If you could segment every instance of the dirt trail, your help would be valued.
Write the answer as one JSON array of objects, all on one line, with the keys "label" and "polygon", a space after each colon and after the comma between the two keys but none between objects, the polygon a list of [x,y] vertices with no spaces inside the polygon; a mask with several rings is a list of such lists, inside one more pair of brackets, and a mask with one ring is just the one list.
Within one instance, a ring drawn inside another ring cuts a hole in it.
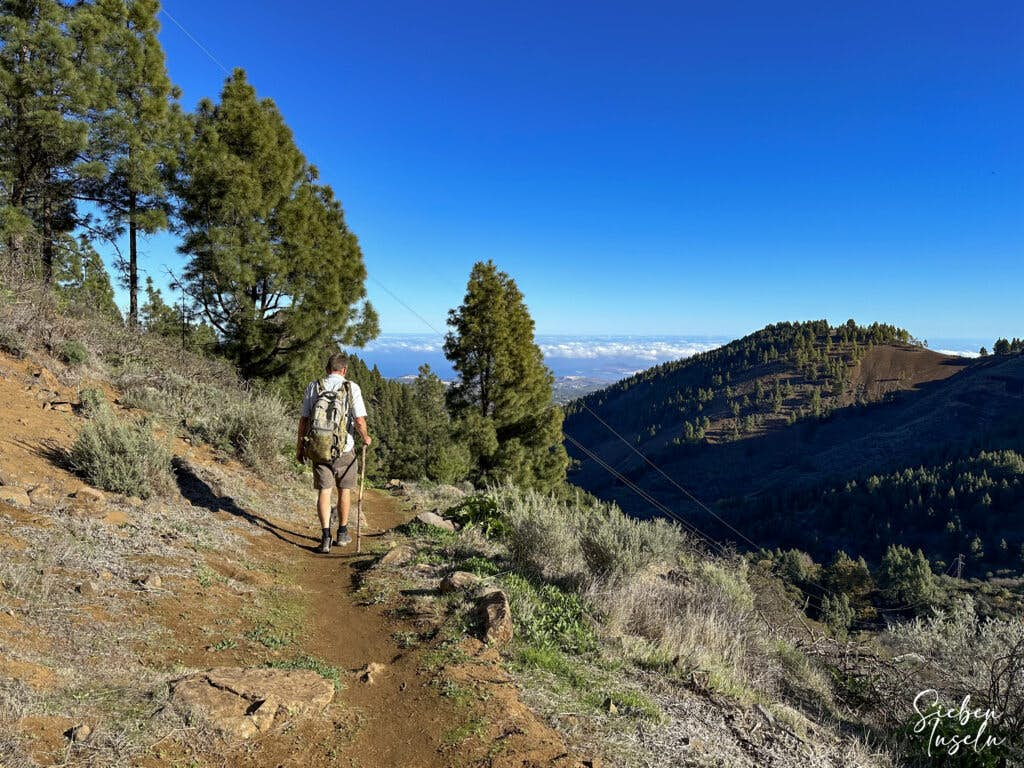
[{"label": "dirt trail", "polygon": [[[457,753],[442,757],[444,735],[460,725],[465,716],[427,684],[428,678],[418,673],[422,661],[419,653],[401,650],[392,636],[398,627],[376,606],[359,605],[355,596],[357,567],[368,567],[376,558],[366,553],[383,532],[409,519],[392,499],[369,492],[364,503],[366,516],[375,526],[363,541],[363,555],[355,555],[355,543],[323,556],[312,551],[318,541],[318,523],[279,528],[280,537],[271,539],[276,553],[266,552],[267,556],[298,560],[295,571],[309,605],[307,636],[302,649],[333,666],[353,673],[339,697],[340,704],[355,711],[354,733],[341,751],[347,764],[362,766],[431,766],[463,764]],[[282,750],[265,741],[262,764],[286,750],[289,761],[297,761],[293,743]],[[387,666],[370,684],[359,679],[359,671],[373,663]],[[314,754],[305,754],[300,762],[309,766]],[[314,752],[325,753],[319,746]]]},{"label": "dirt trail", "polygon": [[[88,598],[77,591],[81,581],[101,571],[48,567],[44,569],[68,610],[93,623],[94,632],[119,631],[119,621],[164,628],[170,639],[139,646],[131,662],[141,681],[178,667],[261,666],[270,658],[285,660],[303,653],[341,671],[341,690],[325,717],[289,724],[241,745],[215,744],[213,754],[177,749],[170,740],[138,765],[186,764],[195,759],[212,765],[376,768],[446,766],[577,766],[560,737],[523,705],[495,650],[467,637],[460,646],[460,661],[445,667],[429,659],[430,641],[400,646],[395,633],[423,629],[384,605],[370,604],[357,593],[359,572],[373,566],[388,531],[412,517],[392,496],[368,491],[365,506],[369,527],[361,556],[352,544],[324,556],[313,552],[320,537],[312,490],[289,476],[268,484],[206,447],[172,439],[174,451],[194,469],[178,473],[181,496],[165,502],[188,513],[172,540],[181,546],[181,532],[230,528],[249,541],[239,549],[201,554],[191,551],[218,579],[181,575],[182,557],[129,556],[131,572],[164,571],[164,589],[151,593],[122,581],[103,589],[106,596]],[[8,425],[0,437],[0,479],[10,487],[32,492],[31,507],[0,504],[0,513],[21,528],[17,535],[0,534],[0,551],[5,557],[23,554],[30,529],[64,530],[71,520],[92,520],[117,541],[150,527],[142,502],[109,494],[106,501],[94,502],[71,497],[85,485],[66,469],[64,456],[83,420],[69,407],[52,407],[48,401],[69,403],[77,399],[77,386],[54,381],[51,373],[32,363],[5,361],[0,368],[0,421]],[[62,684],[79,676],[69,669],[89,662],[58,641],[51,650],[45,627],[32,625],[29,606],[0,615],[0,678],[19,680],[59,699]],[[306,619],[297,635],[280,653],[243,639],[252,595],[272,587],[277,578],[296,586]],[[35,693],[15,725],[39,764],[65,761],[67,717],[37,716],[41,702]],[[408,596],[395,584],[399,598],[433,601],[435,591],[413,589]],[[370,684],[358,672],[371,663],[386,665]],[[39,661],[30,668],[49,678],[30,675],[11,652]],[[211,642],[218,637],[236,639],[223,651]],[[462,696],[445,695],[444,683],[457,684]],[[221,484],[244,490],[243,498],[232,498]],[[17,608],[25,603],[8,594],[6,603]]]}]

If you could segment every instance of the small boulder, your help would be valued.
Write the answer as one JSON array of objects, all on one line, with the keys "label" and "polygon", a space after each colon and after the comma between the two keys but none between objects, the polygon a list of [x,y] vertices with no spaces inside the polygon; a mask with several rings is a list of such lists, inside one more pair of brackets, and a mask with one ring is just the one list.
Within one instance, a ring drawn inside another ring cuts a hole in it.
[{"label": "small boulder", "polygon": [[412,545],[399,545],[390,550],[381,558],[380,563],[386,566],[393,566],[404,565],[410,562],[415,558],[417,551]]},{"label": "small boulder", "polygon": [[453,532],[455,531],[455,526],[453,522],[444,518],[440,515],[434,512],[421,512],[416,516],[416,520],[424,524],[433,526]]},{"label": "small boulder", "polygon": [[440,583],[440,591],[444,594],[467,590],[476,586],[480,582],[480,578],[476,575],[472,573],[463,571],[455,571],[446,575]]},{"label": "small boulder", "polygon": [[92,728],[86,724],[80,724],[71,728],[63,734],[72,742],[75,743],[80,743],[85,741],[92,735]]},{"label": "small boulder", "polygon": [[89,486],[83,486],[73,493],[73,498],[91,503],[98,503],[104,501],[105,497],[102,491]]},{"label": "small boulder", "polygon": [[510,607],[507,595],[502,590],[494,589],[483,594],[478,598],[477,605],[478,614],[483,626],[484,640],[490,644],[497,645],[507,644],[513,637],[514,631]]},{"label": "small boulder", "polygon": [[334,685],[313,671],[299,670],[216,668],[180,679],[172,683],[171,705],[191,720],[202,720],[227,737],[237,739],[248,739],[271,730],[279,713],[286,712],[289,720],[320,715],[334,699]]},{"label": "small boulder", "polygon": [[94,597],[102,594],[103,589],[101,584],[96,581],[89,580],[84,582],[79,585],[78,590],[81,595],[87,597]]},{"label": "small boulder", "polygon": [[38,506],[52,506],[57,499],[49,485],[38,485],[28,492],[32,504]]},{"label": "small boulder", "polygon": [[455,485],[444,484],[438,486],[436,490],[438,494],[451,498],[460,499],[466,495],[465,492]]},{"label": "small boulder", "polygon": [[361,682],[371,685],[373,685],[379,677],[385,673],[387,669],[386,665],[378,662],[371,662],[359,672],[359,678]]},{"label": "small boulder", "polygon": [[15,507],[27,508],[31,506],[31,500],[29,494],[24,489],[12,486],[0,486],[0,501]]},{"label": "small boulder", "polygon": [[475,492],[475,487],[471,482],[467,481],[462,481],[455,486],[466,495],[471,494]]},{"label": "small boulder", "polygon": [[145,578],[141,583],[144,588],[154,590],[162,588],[162,579],[158,574],[152,573]]},{"label": "small boulder", "polygon": [[59,380],[49,369],[42,367],[35,371],[34,375],[40,385],[50,390],[57,390],[61,387]]}]

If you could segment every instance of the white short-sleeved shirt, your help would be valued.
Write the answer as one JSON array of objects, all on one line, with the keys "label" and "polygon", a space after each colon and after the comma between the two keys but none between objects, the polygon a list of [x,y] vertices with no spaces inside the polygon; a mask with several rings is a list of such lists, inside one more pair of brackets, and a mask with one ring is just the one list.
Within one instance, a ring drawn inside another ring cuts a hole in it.
[{"label": "white short-sleeved shirt", "polygon": [[[346,438],[343,452],[349,452],[354,449],[353,418],[365,418],[367,413],[360,387],[354,382],[350,382],[351,387],[352,403],[346,425]],[[301,412],[301,416],[305,418],[311,417],[317,395],[318,382],[311,382],[306,389]],[[331,373],[324,381],[326,389],[330,391],[340,390],[346,379],[340,373]]]}]

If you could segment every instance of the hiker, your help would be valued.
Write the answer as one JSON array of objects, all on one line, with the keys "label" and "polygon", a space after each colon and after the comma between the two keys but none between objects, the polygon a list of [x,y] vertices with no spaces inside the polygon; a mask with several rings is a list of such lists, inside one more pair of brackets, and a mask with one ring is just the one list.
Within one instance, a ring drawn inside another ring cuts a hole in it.
[{"label": "hiker", "polygon": [[340,547],[353,541],[347,529],[351,500],[351,490],[356,488],[358,471],[353,430],[357,431],[364,447],[372,442],[365,423],[367,413],[359,385],[347,379],[347,356],[339,351],[329,357],[326,367],[327,378],[312,382],[306,388],[298,428],[297,459],[301,464],[307,458],[312,464],[315,488],[318,492],[317,508],[322,530],[322,538],[317,553],[328,554],[331,546],[332,489],[338,488],[338,506],[339,526],[335,543]]}]

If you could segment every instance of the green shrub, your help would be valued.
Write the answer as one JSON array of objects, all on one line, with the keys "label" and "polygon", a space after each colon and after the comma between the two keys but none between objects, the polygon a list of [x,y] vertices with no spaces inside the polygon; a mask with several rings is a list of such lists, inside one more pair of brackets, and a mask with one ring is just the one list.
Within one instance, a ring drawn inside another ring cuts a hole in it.
[{"label": "green shrub", "polygon": [[79,396],[83,415],[87,418],[94,418],[101,413],[109,409],[106,397],[102,390],[97,388],[87,388],[80,391]]},{"label": "green shrub", "polygon": [[633,573],[653,563],[674,564],[687,546],[686,538],[679,528],[664,521],[638,521],[626,516],[616,505],[578,499],[562,500],[534,492],[525,492],[512,488],[495,488],[488,493],[495,499],[497,513],[507,522],[507,537],[512,558],[518,567],[542,579],[571,586]]},{"label": "green shrub", "polygon": [[269,393],[254,393],[192,381],[178,375],[169,374],[161,376],[126,377],[121,383],[125,405],[158,414],[172,420],[197,438],[221,450],[234,453],[249,467],[263,471],[273,468],[282,449],[293,444],[292,425],[282,400]]},{"label": "green shrub", "polygon": [[535,584],[519,575],[511,575],[504,582],[518,633],[523,640],[536,646],[547,646],[570,652],[580,653],[594,650],[596,646],[596,637],[586,616],[583,604],[578,596],[566,592],[551,584]]},{"label": "green shrub", "polygon": [[171,455],[169,449],[155,438],[148,422],[122,420],[108,410],[103,410],[83,427],[70,452],[70,461],[74,470],[93,486],[118,493],[146,498],[169,491],[174,486],[170,465]]},{"label": "green shrub", "polygon": [[90,356],[87,348],[81,342],[74,340],[64,341],[59,350],[59,356],[62,361],[69,365],[76,366],[82,365],[88,361]]},{"label": "green shrub", "polygon": [[510,531],[508,523],[498,510],[496,501],[493,496],[485,495],[475,495],[467,498],[458,505],[450,509],[447,514],[463,528],[471,526],[478,528],[483,535],[491,539],[503,539]]}]

